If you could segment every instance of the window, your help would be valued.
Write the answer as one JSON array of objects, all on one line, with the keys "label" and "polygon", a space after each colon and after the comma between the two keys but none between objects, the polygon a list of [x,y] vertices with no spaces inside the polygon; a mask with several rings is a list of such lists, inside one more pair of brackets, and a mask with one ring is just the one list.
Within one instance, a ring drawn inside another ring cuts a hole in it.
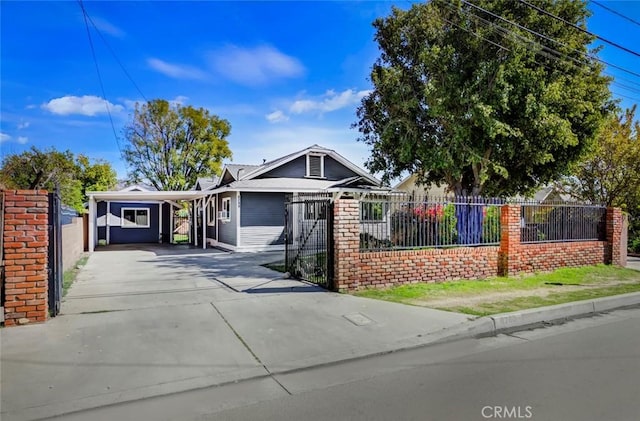
[{"label": "window", "polygon": [[222,209],[219,214],[219,219],[224,220],[230,220],[230,198],[223,198],[222,201]]},{"label": "window", "polygon": [[327,201],[306,201],[304,209],[304,220],[327,220]]},{"label": "window", "polygon": [[216,199],[215,196],[209,197],[209,201],[207,205],[207,224],[211,226],[215,225],[216,215],[215,210],[216,212],[216,202],[215,204]]},{"label": "window", "polygon": [[324,155],[318,154],[307,154],[307,169],[306,173],[307,177],[324,178]]},{"label": "window", "polygon": [[361,202],[360,209],[360,221],[383,221],[387,212],[388,207],[388,203],[378,202]]},{"label": "window", "polygon": [[121,228],[150,228],[149,215],[149,208],[121,208]]}]

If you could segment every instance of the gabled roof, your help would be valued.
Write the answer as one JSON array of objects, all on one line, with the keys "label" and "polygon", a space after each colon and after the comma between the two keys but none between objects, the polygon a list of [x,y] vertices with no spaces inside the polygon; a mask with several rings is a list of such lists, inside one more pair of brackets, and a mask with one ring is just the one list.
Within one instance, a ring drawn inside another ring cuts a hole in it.
[{"label": "gabled roof", "polygon": [[309,153],[315,153],[324,154],[330,156],[335,160],[364,178],[375,184],[380,184],[380,181],[333,150],[315,144],[307,148],[265,163],[257,167],[255,170],[243,177],[243,179],[252,179],[296,159]]},{"label": "gabled roof", "polygon": [[140,184],[136,184],[123,186],[117,189],[117,191],[124,192],[140,191],[143,192],[153,191],[157,191],[157,189],[152,186],[144,184],[138,183]]},{"label": "gabled roof", "polygon": [[213,176],[211,177],[202,177],[198,178],[194,187],[194,190],[210,190],[214,188],[218,185],[219,181],[220,180],[218,176]]},{"label": "gabled roof", "polygon": [[[258,169],[261,165],[234,164],[233,164],[225,164],[225,170],[236,180],[244,179],[248,174]],[[223,173],[224,175],[224,170]]]}]

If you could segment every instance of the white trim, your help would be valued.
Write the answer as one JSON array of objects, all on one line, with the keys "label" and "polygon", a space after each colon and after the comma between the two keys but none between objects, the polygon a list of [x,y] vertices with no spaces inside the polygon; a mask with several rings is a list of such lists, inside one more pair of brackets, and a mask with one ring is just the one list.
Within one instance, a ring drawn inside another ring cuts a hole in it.
[{"label": "white trim", "polygon": [[[146,229],[150,228],[150,208],[132,207],[123,207],[119,210],[121,210],[121,228],[128,228],[126,229],[135,228],[141,228]],[[147,215],[147,221],[146,225],[139,225],[137,222],[137,211],[145,211]],[[136,222],[127,221],[124,217],[124,212],[127,211],[131,211],[131,210],[135,211],[134,216]],[[126,225],[131,224],[133,225]]]},{"label": "white trim", "polygon": [[170,222],[169,231],[170,229],[169,238],[169,244],[174,244],[174,211],[175,213],[173,201],[168,203],[171,203],[170,216]]},{"label": "white trim", "polygon": [[202,221],[202,248],[206,250],[207,243],[206,230],[208,225],[207,224],[207,208],[205,200],[205,196],[201,200],[200,198],[201,203]]},{"label": "white trim", "polygon": [[[209,226],[215,226],[216,224],[217,217],[216,212],[217,204],[215,199],[214,201],[214,196],[210,195],[207,199],[205,206],[207,209],[207,216],[206,225]],[[212,205],[214,209],[209,209],[210,205]]]},{"label": "white trim", "polygon": [[159,203],[158,205],[159,221],[159,232],[158,243],[162,244],[162,233],[163,235],[162,228],[162,223],[163,203]]},{"label": "white trim", "polygon": [[97,235],[96,212],[96,202],[93,196],[89,195],[89,201],[88,208],[89,206],[88,235],[88,251],[93,252],[95,248]]},{"label": "white trim", "polygon": [[109,223],[110,215],[110,201],[107,201],[106,204],[105,224],[106,234],[106,245],[110,245],[110,227]]},{"label": "white trim", "polygon": [[[231,220],[231,216],[230,201],[231,197],[223,197],[221,201],[221,206],[222,210],[218,212],[218,219],[224,222],[228,222]],[[226,210],[225,212],[225,202],[227,203]]]},{"label": "white trim", "polygon": [[[306,169],[305,176],[306,178],[321,179],[325,179],[324,172],[324,158],[326,154],[323,154],[314,152],[310,152],[306,154]],[[320,176],[310,174],[311,165],[310,164],[310,157],[320,157]]]},{"label": "white trim", "polygon": [[194,226],[190,227],[189,233],[193,232],[193,244],[196,248],[198,246],[197,231],[198,228],[197,223],[197,199],[192,200],[192,215],[193,225]]},{"label": "white trim", "polygon": [[241,212],[241,194],[240,192],[236,192],[236,210],[237,208],[236,217],[237,215],[236,222],[236,244],[241,245],[241,230],[240,226]]}]

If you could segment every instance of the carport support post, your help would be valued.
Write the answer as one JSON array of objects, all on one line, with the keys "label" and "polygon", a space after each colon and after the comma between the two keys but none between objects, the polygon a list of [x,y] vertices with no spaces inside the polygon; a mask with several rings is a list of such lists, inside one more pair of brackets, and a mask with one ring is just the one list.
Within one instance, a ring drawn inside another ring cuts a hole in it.
[{"label": "carport support post", "polygon": [[95,241],[96,237],[95,233],[96,221],[96,204],[95,200],[93,196],[89,196],[89,207],[88,230],[88,251],[93,252],[95,248]]},{"label": "carport support post", "polygon": [[205,196],[201,199],[202,203],[202,212],[203,216],[202,221],[202,233],[203,237],[202,248],[205,249],[207,244],[206,239],[206,228],[208,219],[207,215],[208,201],[205,200]]}]

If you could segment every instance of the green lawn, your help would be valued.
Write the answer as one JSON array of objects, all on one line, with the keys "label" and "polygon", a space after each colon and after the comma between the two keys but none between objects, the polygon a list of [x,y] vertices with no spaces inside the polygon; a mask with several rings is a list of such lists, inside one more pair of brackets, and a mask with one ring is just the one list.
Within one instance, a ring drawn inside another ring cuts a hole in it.
[{"label": "green lawn", "polygon": [[188,234],[175,234],[174,233],[173,238],[174,243],[184,243],[189,241],[189,237]]},{"label": "green lawn", "polygon": [[425,283],[406,285],[384,289],[367,289],[353,293],[359,296],[459,312],[481,316],[588,299],[640,291],[640,271],[603,265],[589,267],[560,269],[550,273],[510,278],[495,278],[471,281],[465,280],[437,283]]}]

